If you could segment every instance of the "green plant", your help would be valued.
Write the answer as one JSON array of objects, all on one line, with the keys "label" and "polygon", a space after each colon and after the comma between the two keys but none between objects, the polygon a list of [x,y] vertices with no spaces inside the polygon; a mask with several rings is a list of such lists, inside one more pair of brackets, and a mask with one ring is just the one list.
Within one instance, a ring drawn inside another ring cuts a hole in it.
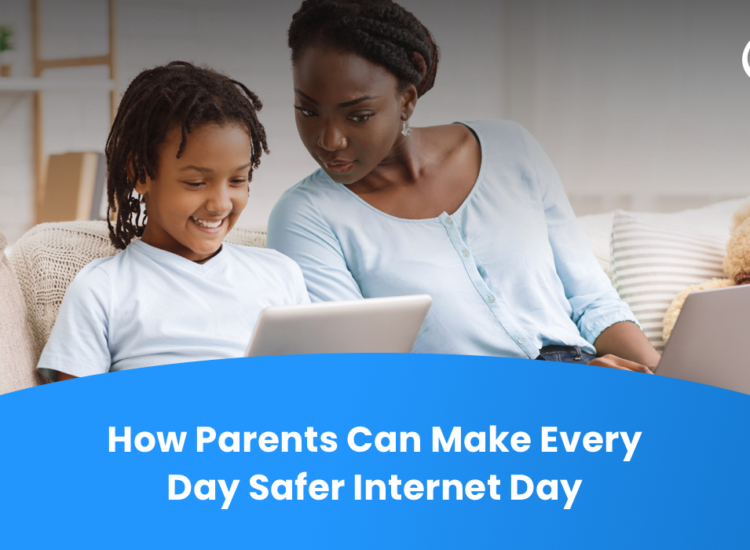
[{"label": "green plant", "polygon": [[14,50],[14,45],[12,42],[13,34],[13,30],[11,26],[0,26],[0,52]]}]

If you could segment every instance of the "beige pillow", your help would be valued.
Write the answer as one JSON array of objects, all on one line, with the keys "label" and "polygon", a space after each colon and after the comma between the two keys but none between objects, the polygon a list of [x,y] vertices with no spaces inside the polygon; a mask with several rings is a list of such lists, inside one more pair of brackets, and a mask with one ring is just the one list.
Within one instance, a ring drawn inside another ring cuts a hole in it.
[{"label": "beige pillow", "polygon": [[28,324],[24,299],[20,287],[5,255],[7,240],[4,234],[0,230],[0,390],[0,394],[6,393],[34,386],[44,382],[43,378],[38,374],[35,367],[38,357],[35,352],[32,336]]}]

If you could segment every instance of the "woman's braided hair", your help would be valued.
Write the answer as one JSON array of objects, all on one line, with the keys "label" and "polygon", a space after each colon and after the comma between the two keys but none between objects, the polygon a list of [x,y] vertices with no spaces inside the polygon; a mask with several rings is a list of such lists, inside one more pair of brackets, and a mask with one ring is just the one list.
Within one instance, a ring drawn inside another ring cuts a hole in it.
[{"label": "woman's braided hair", "polygon": [[[182,138],[177,155],[178,159],[184,150],[189,132],[206,124],[236,124],[247,129],[251,142],[251,164],[249,180],[253,169],[259,166],[262,153],[268,153],[265,130],[255,114],[263,108],[260,99],[243,84],[206,67],[198,67],[186,62],[176,61],[166,65],[143,71],[131,82],[123,96],[105,148],[107,163],[107,193],[108,203],[107,216],[110,238],[116,248],[123,249],[135,238],[142,236],[146,224],[147,216],[134,192],[135,182],[155,178],[158,165],[159,148],[171,127],[180,125]],[[128,176],[128,167],[134,175],[133,181]],[[111,221],[113,211],[116,215],[115,226]]]},{"label": "woman's braided hair", "polygon": [[399,79],[401,89],[410,84],[414,84],[420,97],[434,85],[439,59],[439,50],[430,32],[413,14],[390,0],[304,0],[300,8],[294,15],[288,33],[288,44],[292,51],[292,63],[297,62],[307,47],[318,44],[353,53],[384,67]]}]

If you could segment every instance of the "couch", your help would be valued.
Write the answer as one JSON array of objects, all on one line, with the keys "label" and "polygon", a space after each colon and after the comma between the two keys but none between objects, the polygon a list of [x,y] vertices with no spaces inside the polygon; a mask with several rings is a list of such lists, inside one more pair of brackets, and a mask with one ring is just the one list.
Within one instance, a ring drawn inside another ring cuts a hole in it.
[{"label": "couch", "polygon": [[[631,307],[653,345],[659,350],[663,347],[661,327],[665,311],[676,294],[685,287],[713,276],[721,276],[721,261],[725,244],[728,239],[731,214],[743,203],[741,198],[697,209],[668,214],[636,214],[622,211],[578,217],[595,257],[622,297]],[[34,367],[48,338],[67,287],[81,268],[94,259],[113,255],[119,252],[110,244],[106,221],[44,223],[31,229],[14,245],[10,260],[17,279],[12,281],[4,259],[4,279],[0,279],[0,297],[5,301],[6,292],[14,296],[13,317],[5,312],[0,319],[0,342],[17,342],[11,351],[0,345],[0,358],[16,355],[21,360],[0,362],[0,393],[45,382]],[[227,237],[228,242],[249,246],[265,246],[265,229],[234,228]]]},{"label": "couch", "polygon": [[6,393],[40,384],[44,381],[35,368],[38,356],[28,320],[25,300],[20,287],[5,255],[7,243],[5,235],[0,231],[0,394]]}]

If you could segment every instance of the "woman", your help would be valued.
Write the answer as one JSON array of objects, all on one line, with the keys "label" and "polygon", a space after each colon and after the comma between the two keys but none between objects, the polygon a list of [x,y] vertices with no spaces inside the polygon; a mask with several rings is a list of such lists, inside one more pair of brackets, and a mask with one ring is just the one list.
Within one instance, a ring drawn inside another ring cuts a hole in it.
[{"label": "woman", "polygon": [[300,138],[322,168],[286,192],[274,209],[269,224],[269,244],[300,263],[313,301],[426,293],[433,297],[433,306],[413,351],[417,352],[494,355],[576,362],[648,372],[660,359],[592,256],[553,166],[535,139],[519,125],[508,121],[487,121],[410,129],[408,122],[420,97],[433,86],[438,65],[438,49],[428,30],[408,11],[388,0],[305,0],[289,28],[294,77],[296,120]]}]

